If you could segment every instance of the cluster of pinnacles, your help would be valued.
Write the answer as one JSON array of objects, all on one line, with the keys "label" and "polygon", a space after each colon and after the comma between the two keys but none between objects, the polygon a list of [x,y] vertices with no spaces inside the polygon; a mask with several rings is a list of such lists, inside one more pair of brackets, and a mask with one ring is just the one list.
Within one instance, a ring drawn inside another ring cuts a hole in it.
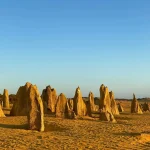
[{"label": "cluster of pinnacles", "polygon": [[[20,87],[17,92],[15,102],[14,100],[13,106],[10,112],[10,116],[27,116],[28,123],[28,127],[31,131],[32,130],[44,131],[44,114],[48,114],[50,113],[55,115],[55,117],[63,118],[74,119],[86,116],[92,117],[93,112],[95,112],[99,113],[99,119],[102,121],[107,121],[116,122],[114,115],[119,115],[119,113],[124,111],[124,110],[120,103],[117,104],[113,92],[109,92],[108,87],[107,87],[102,84],[99,89],[100,93],[99,106],[95,105],[94,96],[92,92],[89,93],[87,101],[83,99],[81,91],[79,87],[76,89],[75,93],[74,98],[70,99],[66,98],[66,97],[62,92],[58,97],[56,92],[57,91],[49,86],[47,86],[43,91],[41,96],[39,92],[37,86],[27,82],[25,85]],[[139,105],[139,104],[133,93],[133,100],[131,104],[131,113],[135,113],[142,114],[144,110],[145,111],[150,110],[148,103],[144,103],[143,105]],[[0,107],[0,117],[5,117],[4,113],[3,112],[2,107],[9,108],[10,108],[9,101],[9,97],[8,90],[4,89],[4,91]]]}]

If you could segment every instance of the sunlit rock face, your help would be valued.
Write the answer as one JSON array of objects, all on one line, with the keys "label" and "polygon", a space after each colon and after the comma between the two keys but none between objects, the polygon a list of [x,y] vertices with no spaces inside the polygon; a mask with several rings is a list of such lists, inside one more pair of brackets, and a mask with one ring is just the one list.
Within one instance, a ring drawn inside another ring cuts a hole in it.
[{"label": "sunlit rock face", "polygon": [[43,101],[46,103],[47,103],[47,108],[50,112],[55,113],[57,98],[57,93],[55,89],[50,87],[51,86],[47,86],[46,89],[43,90],[42,95],[43,96],[41,96]]},{"label": "sunlit rock face", "polygon": [[96,108],[94,101],[94,94],[91,92],[90,91],[88,98],[89,96],[90,106],[91,112],[97,111],[96,110],[95,106]]},{"label": "sunlit rock face", "polygon": [[8,90],[6,89],[4,89],[3,96],[2,97],[3,107],[8,108],[10,108],[9,101],[9,97]]},{"label": "sunlit rock face", "polygon": [[112,113],[111,106],[111,102],[108,88],[106,87],[102,84],[100,88],[100,101],[99,105],[100,113],[100,120],[103,121],[109,121],[116,122],[116,121]]},{"label": "sunlit rock face", "polygon": [[143,114],[141,113],[143,113],[141,109],[138,101],[135,96],[135,94],[133,94],[133,99],[131,103],[131,113]]},{"label": "sunlit rock face", "polygon": [[78,87],[75,92],[75,95],[73,100],[74,104],[73,102],[73,108],[74,106],[73,110],[77,116],[85,116],[87,114],[87,110],[86,105],[82,98],[82,94],[79,87]]},{"label": "sunlit rock face", "polygon": [[31,130],[44,131],[44,113],[43,104],[40,94],[36,85],[31,85],[29,88],[28,92],[26,93],[28,93],[27,100],[27,112],[28,124],[28,128]]},{"label": "sunlit rock face", "polygon": [[5,115],[2,109],[1,103],[0,105],[0,117],[5,117]]},{"label": "sunlit rock face", "polygon": [[26,116],[27,114],[27,102],[28,94],[28,90],[31,85],[32,84],[28,82],[23,86],[19,87],[19,88],[16,95],[16,99],[10,112],[10,115],[13,116]]},{"label": "sunlit rock face", "polygon": [[63,118],[67,117],[66,116],[66,111],[67,107],[66,109],[67,105],[67,100],[66,96],[62,93],[58,96],[58,99],[56,105],[56,117]]},{"label": "sunlit rock face", "polygon": [[119,111],[114,97],[114,93],[112,91],[110,92],[109,92],[111,103],[111,110],[113,115],[119,115]]}]

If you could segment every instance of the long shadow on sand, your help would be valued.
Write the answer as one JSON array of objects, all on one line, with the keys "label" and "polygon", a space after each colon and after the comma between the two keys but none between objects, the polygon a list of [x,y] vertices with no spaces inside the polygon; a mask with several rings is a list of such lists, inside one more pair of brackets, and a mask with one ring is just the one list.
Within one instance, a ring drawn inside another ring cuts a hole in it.
[{"label": "long shadow on sand", "polygon": [[[49,131],[53,132],[57,132],[55,131],[60,132],[62,132],[66,130],[69,130],[65,128],[57,125],[55,124],[51,124],[45,123],[45,132],[51,132]],[[16,129],[23,129],[28,130],[28,124],[18,125],[10,124],[12,125],[8,124],[0,124],[0,128]]]},{"label": "long shadow on sand", "polygon": [[20,125],[8,124],[0,124],[0,128],[4,128],[17,129],[27,129],[27,124]]}]

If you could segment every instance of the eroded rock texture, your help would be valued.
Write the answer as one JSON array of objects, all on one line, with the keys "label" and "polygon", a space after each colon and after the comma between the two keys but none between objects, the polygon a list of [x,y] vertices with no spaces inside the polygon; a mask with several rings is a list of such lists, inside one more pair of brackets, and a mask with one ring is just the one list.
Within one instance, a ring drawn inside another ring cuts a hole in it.
[{"label": "eroded rock texture", "polygon": [[47,86],[46,89],[44,89],[42,93],[42,97],[43,101],[47,103],[47,108],[50,112],[55,113],[57,98],[57,94],[55,89],[53,89],[49,86]]},{"label": "eroded rock texture", "polygon": [[112,113],[111,106],[111,102],[108,88],[106,87],[102,84],[100,88],[100,101],[99,105],[100,113],[100,120],[103,121],[109,121],[116,122],[116,121]]},{"label": "eroded rock texture", "polygon": [[80,88],[78,87],[75,92],[75,95],[73,101],[74,102],[73,105],[74,108],[73,109],[76,115],[79,116],[85,116],[87,114],[87,110],[86,105],[82,98],[82,94]]},{"label": "eroded rock texture", "polygon": [[143,113],[141,109],[138,101],[135,96],[135,94],[133,94],[133,99],[131,103],[131,113],[143,114],[141,113]]},{"label": "eroded rock texture", "polygon": [[114,97],[114,93],[112,91],[110,92],[109,92],[111,104],[111,110],[113,115],[119,115],[119,111]]},{"label": "eroded rock texture", "polygon": [[8,108],[10,108],[9,101],[9,97],[8,90],[6,89],[4,89],[3,96],[2,97],[3,107]]},{"label": "eroded rock texture", "polygon": [[28,90],[31,85],[32,84],[28,82],[23,86],[21,86],[18,90],[16,95],[16,99],[10,112],[10,115],[13,116],[26,116],[27,114],[27,102],[28,94]]},{"label": "eroded rock texture", "polygon": [[28,92],[27,103],[27,109],[28,115],[27,113],[28,122],[28,126],[30,130],[33,130],[44,131],[44,115],[43,104],[42,100],[40,96],[40,94],[36,85],[30,85]]}]

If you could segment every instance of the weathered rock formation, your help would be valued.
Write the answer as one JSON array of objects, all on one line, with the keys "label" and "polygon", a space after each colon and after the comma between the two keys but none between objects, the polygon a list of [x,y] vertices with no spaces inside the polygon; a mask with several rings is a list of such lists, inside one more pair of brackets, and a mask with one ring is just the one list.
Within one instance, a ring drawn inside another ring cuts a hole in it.
[{"label": "weathered rock formation", "polygon": [[44,115],[43,104],[42,100],[40,96],[40,94],[36,86],[37,85],[30,85],[30,86],[27,93],[28,93],[27,98],[27,109],[28,115],[27,113],[28,122],[28,126],[30,130],[33,130],[44,131]]},{"label": "weathered rock formation", "polygon": [[91,112],[94,112],[95,110],[95,109],[94,96],[92,92],[90,92],[88,97],[89,99]]},{"label": "weathered rock formation", "polygon": [[68,105],[71,110],[73,110],[73,99],[70,99],[70,97],[67,101]]},{"label": "weathered rock formation", "polygon": [[73,99],[68,99],[67,101],[66,114],[66,118],[71,119],[75,119],[76,117],[75,112],[73,110]]},{"label": "weathered rock formation", "polygon": [[131,113],[143,114],[141,113],[143,113],[141,109],[138,101],[135,96],[135,94],[133,94],[133,99],[131,103]]},{"label": "weathered rock formation", "polygon": [[2,100],[3,104],[3,107],[8,108],[10,108],[9,101],[9,97],[8,90],[4,89]]},{"label": "weathered rock formation", "polygon": [[56,117],[62,118],[75,119],[76,117],[76,116],[73,110],[73,100],[71,99],[67,99],[65,95],[62,93],[58,96],[58,99],[56,105]]},{"label": "weathered rock formation", "polygon": [[114,122],[116,121],[112,113],[111,108],[111,102],[109,94],[109,91],[107,87],[106,87],[102,84],[100,88],[100,102],[99,106],[100,112],[100,120],[105,121],[110,121]]},{"label": "weathered rock formation", "polygon": [[16,99],[10,112],[10,115],[13,116],[26,116],[27,114],[27,102],[28,94],[28,90],[31,85],[32,84],[28,82],[23,86],[21,86],[18,90],[16,95]]},{"label": "weathered rock formation", "polygon": [[65,118],[66,116],[66,110],[67,104],[67,100],[66,96],[62,93],[58,96],[58,99],[56,105],[56,117]]},{"label": "weathered rock formation", "polygon": [[112,91],[110,92],[109,92],[111,104],[111,110],[113,115],[119,115],[119,111],[114,97],[114,93]]},{"label": "weathered rock formation", "polygon": [[49,86],[47,86],[46,89],[44,89],[42,93],[42,97],[43,101],[44,101],[48,104],[47,105],[48,110],[50,110],[50,112],[55,113],[57,98],[57,94],[55,89],[53,89]]},{"label": "weathered rock formation", "polygon": [[118,108],[119,112],[124,112],[124,110],[121,104],[122,103],[118,103]]},{"label": "weathered rock formation", "polygon": [[74,104],[73,102],[73,108],[74,106],[73,110],[77,116],[85,116],[87,114],[87,110],[85,102],[83,101],[81,92],[79,87],[78,87],[75,92],[75,95],[73,100]]},{"label": "weathered rock formation", "polygon": [[84,101],[84,102],[86,105],[86,115],[92,117],[92,114],[91,107],[89,99],[88,101]]},{"label": "weathered rock formation", "polygon": [[0,117],[5,117],[5,115],[2,109],[1,103],[0,105]]}]

